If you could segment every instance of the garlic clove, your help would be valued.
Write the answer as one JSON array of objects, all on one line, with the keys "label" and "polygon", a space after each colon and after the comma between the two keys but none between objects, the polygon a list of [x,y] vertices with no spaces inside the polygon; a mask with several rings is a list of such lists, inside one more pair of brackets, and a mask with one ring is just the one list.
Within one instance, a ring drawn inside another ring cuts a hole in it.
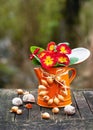
[{"label": "garlic clove", "polygon": [[49,105],[53,104],[53,99],[51,99],[53,98],[49,99],[48,104]]},{"label": "garlic clove", "polygon": [[35,100],[35,97],[31,94],[25,94],[23,97],[23,102],[33,102],[34,104]]},{"label": "garlic clove", "polygon": [[58,94],[58,98],[60,101],[64,101],[64,97],[62,95]]},{"label": "garlic clove", "polygon": [[19,109],[15,112],[19,115],[23,113],[22,109]]},{"label": "garlic clove", "polygon": [[68,105],[64,107],[64,113],[68,115],[72,115],[75,114],[75,107],[70,105]]},{"label": "garlic clove", "polygon": [[24,93],[22,89],[17,89],[17,91],[18,95],[22,95]]},{"label": "garlic clove", "polygon": [[43,97],[44,102],[45,101],[48,101],[50,97],[47,95]]},{"label": "garlic clove", "polygon": [[49,76],[47,78],[47,82],[50,84],[54,83],[53,82],[53,78]]},{"label": "garlic clove", "polygon": [[45,86],[48,86],[48,84],[46,80],[42,79],[41,80],[41,84]]},{"label": "garlic clove", "polygon": [[22,105],[23,103],[21,99],[22,98],[16,97],[12,99],[12,104],[18,106]]},{"label": "garlic clove", "polygon": [[43,119],[50,119],[50,114],[47,112],[42,113],[41,115]]},{"label": "garlic clove", "polygon": [[39,94],[39,96],[44,96],[49,93],[48,92],[48,91],[40,91]]},{"label": "garlic clove", "polygon": [[47,88],[43,85],[39,85],[38,88],[40,90],[46,90]]},{"label": "garlic clove", "polygon": [[17,106],[13,106],[10,111],[11,112],[17,112],[18,108]]},{"label": "garlic clove", "polygon": [[58,105],[60,101],[59,100],[56,96],[54,99],[55,100],[53,100],[56,105]]},{"label": "garlic clove", "polygon": [[59,108],[58,107],[54,107],[52,110],[52,112],[56,114],[59,113]]}]

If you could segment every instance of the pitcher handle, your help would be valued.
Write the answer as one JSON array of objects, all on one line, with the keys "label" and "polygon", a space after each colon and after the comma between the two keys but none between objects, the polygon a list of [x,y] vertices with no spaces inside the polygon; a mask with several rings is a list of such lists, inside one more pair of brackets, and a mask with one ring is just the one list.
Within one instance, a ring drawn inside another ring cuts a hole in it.
[{"label": "pitcher handle", "polygon": [[74,68],[69,68],[68,71],[72,71],[72,73],[69,79],[69,82],[70,84],[75,77],[76,75],[76,69]]}]

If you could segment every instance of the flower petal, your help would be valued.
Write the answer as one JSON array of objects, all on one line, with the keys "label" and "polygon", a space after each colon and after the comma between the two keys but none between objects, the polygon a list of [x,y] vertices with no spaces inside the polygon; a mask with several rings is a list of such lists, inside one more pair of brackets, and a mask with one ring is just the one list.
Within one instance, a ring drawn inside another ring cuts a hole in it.
[{"label": "flower petal", "polygon": [[67,55],[59,53],[59,55],[57,57],[57,61],[60,65],[61,64],[69,65],[70,61]]},{"label": "flower petal", "polygon": [[48,52],[45,51],[43,51],[39,53],[38,56],[40,59]]},{"label": "flower petal", "polygon": [[50,42],[49,44],[48,42],[47,49],[49,51],[54,51],[56,46],[55,42]]},{"label": "flower petal", "polygon": [[34,57],[34,55],[32,54],[30,54],[29,58],[31,61]]},{"label": "flower petal", "polygon": [[56,62],[55,58],[53,54],[54,53],[46,53],[42,59],[41,57],[41,63],[42,67],[47,69],[54,66]]},{"label": "flower petal", "polygon": [[39,52],[40,48],[36,48],[32,54],[30,54],[30,58],[29,56],[30,60],[31,60],[36,57],[34,56]]},{"label": "flower petal", "polygon": [[34,54],[37,54],[39,52],[40,48],[36,48],[34,51]]},{"label": "flower petal", "polygon": [[58,48],[56,48],[59,53],[66,54],[70,54],[71,52],[71,50],[69,46],[65,44],[61,44],[56,47]]}]

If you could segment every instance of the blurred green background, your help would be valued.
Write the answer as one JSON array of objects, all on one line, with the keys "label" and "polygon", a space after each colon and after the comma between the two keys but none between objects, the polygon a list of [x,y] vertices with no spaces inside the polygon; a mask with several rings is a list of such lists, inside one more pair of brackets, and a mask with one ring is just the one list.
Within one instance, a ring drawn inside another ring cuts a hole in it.
[{"label": "blurred green background", "polygon": [[0,0],[0,88],[36,88],[37,86],[37,79],[33,70],[34,66],[29,59],[29,55],[30,53],[29,49],[31,45],[35,45],[40,46],[46,48],[47,43],[51,41],[53,41],[57,43],[63,42],[65,41],[70,43],[70,47],[73,48],[80,47],[84,47],[88,48],[91,52],[91,56],[84,62],[80,64],[72,66],[70,67],[75,67],[77,70],[77,76],[73,82],[72,85],[73,88],[92,88],[93,86],[93,66],[93,12],[93,0],[13,0]]}]

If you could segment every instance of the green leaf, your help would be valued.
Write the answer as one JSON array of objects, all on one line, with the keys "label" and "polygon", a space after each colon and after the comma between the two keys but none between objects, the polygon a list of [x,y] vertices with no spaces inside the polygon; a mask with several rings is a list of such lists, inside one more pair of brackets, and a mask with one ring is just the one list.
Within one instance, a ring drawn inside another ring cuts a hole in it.
[{"label": "green leaf", "polygon": [[40,61],[40,60],[35,54],[34,57],[39,63]]},{"label": "green leaf", "polygon": [[40,60],[37,56],[38,55],[34,55],[34,51],[38,48],[40,49],[38,53],[38,54],[43,51],[44,51],[44,49],[37,46],[31,46],[30,49],[31,53],[33,53],[34,57],[32,60],[32,64],[33,63],[36,65],[40,65],[40,63],[41,65]]},{"label": "green leaf", "polygon": [[32,58],[32,63],[36,65],[41,65],[39,61],[38,60],[34,58],[33,60]]},{"label": "green leaf", "polygon": [[57,63],[55,66],[56,67],[62,67],[63,66],[64,67],[66,65]]},{"label": "green leaf", "polygon": [[70,60],[70,65],[75,64],[79,59],[75,57],[71,57]]},{"label": "green leaf", "polygon": [[38,47],[40,49],[38,53],[42,52],[43,50],[44,52],[44,49],[37,46],[31,46],[30,49],[31,53],[35,53],[34,52]]},{"label": "green leaf", "polygon": [[40,65],[41,63],[40,64],[40,60],[35,54],[34,57],[32,60],[33,63],[37,65]]}]

